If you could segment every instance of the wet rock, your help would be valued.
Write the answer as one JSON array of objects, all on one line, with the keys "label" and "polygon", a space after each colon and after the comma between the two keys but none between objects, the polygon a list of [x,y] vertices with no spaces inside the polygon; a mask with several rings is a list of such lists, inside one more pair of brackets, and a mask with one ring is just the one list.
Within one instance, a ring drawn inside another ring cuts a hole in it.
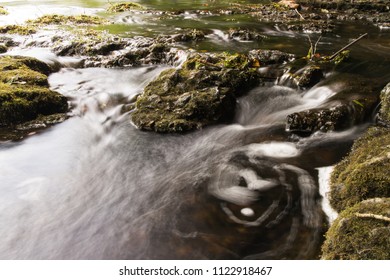
[{"label": "wet rock", "polygon": [[321,81],[321,80],[324,76],[322,69],[317,65],[311,65],[307,67],[306,67],[299,72],[295,73],[294,76],[295,81],[296,79],[296,84],[300,87],[301,87],[305,88],[314,86],[316,84]]},{"label": "wet rock", "polygon": [[258,32],[249,30],[247,29],[237,28],[239,29],[229,29],[228,34],[228,38],[232,40],[247,41],[258,41],[262,40],[266,37]]},{"label": "wet rock", "polygon": [[13,57],[9,56],[4,56],[0,58],[0,126],[11,126],[37,118],[40,115],[50,115],[56,113],[62,113],[66,112],[68,108],[67,99],[58,93],[50,90],[48,86],[47,77],[51,70],[49,66],[37,59],[17,56]]},{"label": "wet rock", "polygon": [[5,45],[1,44],[0,45],[0,55],[2,53],[6,53],[8,49]]},{"label": "wet rock", "polygon": [[121,3],[113,3],[115,4],[109,3],[110,5],[107,9],[108,12],[113,12],[117,13],[122,12],[134,10],[141,10],[145,9],[143,6],[137,3],[131,2],[125,2]]},{"label": "wet rock", "polygon": [[25,35],[29,35],[33,34],[37,32],[36,28],[28,26],[20,25],[6,25],[0,27],[0,33],[7,34],[14,34]]},{"label": "wet rock", "polygon": [[36,19],[27,21],[27,26],[33,26],[56,25],[98,25],[102,24],[109,23],[108,21],[101,17],[88,15],[76,15],[68,16],[62,15],[55,14],[51,15],[45,15]]},{"label": "wet rock", "polygon": [[380,94],[381,102],[380,116],[381,120],[385,122],[390,125],[390,83],[388,83],[383,89]]},{"label": "wet rock", "polygon": [[263,66],[274,64],[280,64],[285,63],[294,59],[296,57],[292,54],[282,52],[278,50],[250,50],[248,54],[249,59],[253,61],[258,61],[262,67]]},{"label": "wet rock", "polygon": [[336,165],[331,177],[331,185],[330,200],[331,204],[336,210],[340,211],[357,203],[365,199],[377,197],[390,197],[390,184],[388,167],[390,166],[390,129],[386,128],[374,127],[368,130],[365,135],[355,142],[351,152],[343,161]]},{"label": "wet rock", "polygon": [[144,90],[143,94],[138,97],[136,104],[136,109],[132,115],[132,120],[137,127],[146,130],[153,130],[157,132],[179,132],[197,129],[209,124],[230,119],[233,115],[237,96],[242,94],[248,89],[259,82],[259,76],[255,68],[250,68],[248,59],[245,55],[221,53],[223,54],[191,54],[181,69],[170,69],[162,72],[158,78],[147,85]]},{"label": "wet rock", "polygon": [[347,74],[331,76],[327,81],[317,86],[325,86],[336,89],[337,93],[330,98],[322,105],[314,109],[307,110],[300,112],[293,113],[287,116],[286,121],[286,130],[295,133],[310,134],[319,131],[337,131],[346,129],[352,126],[366,121],[371,118],[376,107],[379,101],[379,88],[374,81],[359,76]]},{"label": "wet rock", "polygon": [[390,197],[385,198],[375,198],[363,201],[350,208],[345,209],[332,225],[326,235],[326,240],[322,247],[322,259],[335,260],[388,260],[390,257],[390,244],[389,240],[390,232],[389,222],[390,216]]},{"label": "wet rock", "polygon": [[0,6],[0,16],[3,15],[7,15],[8,13],[8,11],[2,6]]}]

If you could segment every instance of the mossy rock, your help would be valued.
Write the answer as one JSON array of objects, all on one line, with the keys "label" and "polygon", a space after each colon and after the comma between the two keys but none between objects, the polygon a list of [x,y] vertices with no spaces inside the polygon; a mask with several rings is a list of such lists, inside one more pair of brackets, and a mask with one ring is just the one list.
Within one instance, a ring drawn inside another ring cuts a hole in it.
[{"label": "mossy rock", "polygon": [[65,113],[68,109],[67,99],[58,93],[53,91],[48,88],[47,76],[50,72],[50,67],[37,59],[17,56],[13,57],[9,56],[0,57],[0,126],[10,126],[35,119],[38,115],[48,115],[56,113]]},{"label": "mossy rock", "polygon": [[390,129],[377,127],[373,127],[368,130],[364,136],[357,140],[353,146],[351,153],[343,160],[335,166],[334,170],[331,176],[331,185],[330,200],[331,204],[337,211],[341,211],[365,199],[376,197],[390,197],[390,178],[389,174],[390,158]]},{"label": "mossy rock", "polygon": [[144,8],[143,6],[137,3],[129,2],[122,2],[124,3],[120,3],[110,4],[110,5],[107,9],[108,12],[115,12],[115,13],[128,11],[135,10],[143,10]]},{"label": "mossy rock", "polygon": [[105,19],[101,17],[88,15],[76,15],[68,16],[62,15],[55,14],[51,15],[45,15],[36,19],[27,21],[28,26],[35,25],[61,25],[66,24],[87,25],[96,25],[105,24],[109,22]]},{"label": "mossy rock", "polygon": [[0,15],[7,15],[8,13],[8,11],[2,6],[0,6]]},{"label": "mossy rock", "polygon": [[135,125],[144,130],[153,130],[159,132],[177,132],[193,130],[215,122],[229,120],[233,115],[237,96],[242,94],[248,89],[259,82],[258,72],[254,69],[249,67],[249,60],[245,55],[221,53],[222,54],[191,54],[181,69],[171,69],[163,71],[157,78],[146,86],[142,95],[138,97],[135,111],[132,115],[132,119]]},{"label": "mossy rock", "polygon": [[5,45],[1,44],[0,45],[0,54],[5,53],[9,50],[8,49]]},{"label": "mossy rock", "polygon": [[381,92],[380,96],[381,100],[381,104],[380,115],[381,119],[389,124],[390,124],[390,83],[388,83]]},{"label": "mossy rock", "polygon": [[386,260],[390,259],[390,198],[375,198],[363,201],[341,212],[339,216],[334,222],[326,234],[326,240],[322,247],[322,259],[333,260]]},{"label": "mossy rock", "polygon": [[33,34],[37,32],[36,28],[30,26],[18,25],[7,25],[5,26],[1,26],[0,29],[0,33],[7,34],[14,34],[25,35],[29,35]]}]

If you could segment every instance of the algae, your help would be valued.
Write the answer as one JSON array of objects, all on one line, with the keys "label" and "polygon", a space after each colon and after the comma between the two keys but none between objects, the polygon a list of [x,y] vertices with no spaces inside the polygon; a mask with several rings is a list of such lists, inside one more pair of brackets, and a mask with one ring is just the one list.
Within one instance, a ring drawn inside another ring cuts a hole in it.
[{"label": "algae", "polygon": [[8,25],[4,26],[1,26],[0,29],[0,33],[10,34],[29,35],[33,34],[37,32],[36,28],[32,27],[33,26],[15,25]]},{"label": "algae", "polygon": [[389,125],[390,123],[390,83],[388,83],[383,89],[380,94],[381,102],[380,116],[381,120],[387,122]]},{"label": "algae", "polygon": [[390,197],[385,198],[375,198],[363,201],[343,211],[331,226],[326,235],[326,239],[322,247],[322,259],[335,260],[369,260],[373,259],[380,260],[386,260],[390,259],[390,222],[386,219],[390,219]]},{"label": "algae", "polygon": [[51,15],[45,15],[36,19],[27,21],[27,24],[31,26],[32,25],[58,25],[67,24],[88,25],[96,25],[105,24],[109,22],[105,19],[97,16],[84,15],[68,16],[62,15],[55,14]]},{"label": "algae", "polygon": [[390,155],[390,128],[371,127],[364,135],[354,143],[351,153],[339,163],[335,167],[334,171],[331,176],[331,185],[330,200],[331,204],[336,210],[340,211],[357,203],[365,199],[376,197],[390,197],[390,181],[389,177]]},{"label": "algae", "polygon": [[58,93],[53,91],[48,88],[47,75],[50,71],[50,67],[37,59],[17,56],[13,57],[9,56],[0,57],[0,126],[10,126],[34,119],[40,115],[48,115],[56,113],[62,113],[66,112],[68,108],[67,99]]},{"label": "algae", "polygon": [[141,10],[145,9],[143,6],[137,3],[131,2],[122,2],[124,3],[119,3],[111,4],[110,2],[110,6],[107,9],[108,12],[113,12],[117,13],[126,11],[137,10]]},{"label": "algae", "polygon": [[138,97],[132,119],[135,125],[142,129],[160,132],[173,132],[193,130],[220,121],[225,121],[231,118],[235,107],[236,97],[242,94],[248,89],[258,83],[260,79],[255,69],[249,67],[249,60],[246,55],[238,54],[219,53],[221,54],[194,54],[189,56],[181,69],[169,69],[164,71],[153,81],[146,86],[143,93]]},{"label": "algae", "polygon": [[0,15],[7,15],[8,13],[8,11],[2,6],[0,6]]}]

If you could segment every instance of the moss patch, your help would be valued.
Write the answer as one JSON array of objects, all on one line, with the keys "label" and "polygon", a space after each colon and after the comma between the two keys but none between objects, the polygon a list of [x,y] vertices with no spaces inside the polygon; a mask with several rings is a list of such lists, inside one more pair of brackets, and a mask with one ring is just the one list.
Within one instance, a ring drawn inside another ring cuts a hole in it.
[{"label": "moss patch", "polygon": [[0,58],[0,126],[11,126],[16,124],[34,119],[39,115],[47,115],[66,112],[68,108],[67,99],[63,96],[56,92],[52,91],[48,88],[47,75],[51,69],[44,63],[33,58],[4,56]]},{"label": "moss patch", "polygon": [[381,92],[380,96],[381,100],[381,103],[380,116],[382,120],[390,124],[390,83],[388,83]]},{"label": "moss patch", "polygon": [[[390,198],[376,198],[374,199],[366,200],[342,212],[330,228],[326,235],[326,240],[322,248],[323,253],[322,258],[325,259],[337,260],[341,259],[348,260],[369,260],[371,259],[386,260],[390,259],[390,222],[385,220],[381,220],[381,217],[390,218]],[[369,214],[377,215],[376,218]]]},{"label": "moss patch", "polygon": [[107,9],[108,12],[121,12],[133,10],[143,10],[144,8],[143,6],[137,3],[129,2],[122,2],[124,3],[120,3],[110,4],[110,5]]},{"label": "moss patch", "polygon": [[219,54],[196,54],[189,57],[181,69],[170,69],[162,72],[158,78],[147,85],[142,95],[137,99],[135,112],[131,115],[133,122],[142,129],[160,132],[178,132],[196,129],[215,122],[229,119],[233,114],[236,101],[235,97],[242,94],[248,89],[259,82],[258,72],[253,68],[249,67],[250,63],[246,55],[223,53]]},{"label": "moss patch", "polygon": [[34,27],[21,25],[8,25],[0,27],[0,33],[14,34],[25,35],[30,35],[36,33],[36,29]]},{"label": "moss patch", "polygon": [[351,152],[344,160],[337,164],[331,177],[331,192],[330,201],[332,205],[336,210],[340,211],[357,203],[358,202],[368,198],[379,197],[390,197],[390,181],[389,177],[390,155],[390,129],[374,127],[367,131],[365,135],[355,142]]},{"label": "moss patch", "polygon": [[88,25],[98,25],[108,23],[108,21],[103,18],[97,16],[83,15],[71,16],[67,16],[55,14],[51,15],[45,15],[34,20],[31,20],[27,21],[28,26],[29,25],[56,25],[67,24]]},{"label": "moss patch", "polygon": [[7,15],[8,13],[8,11],[2,6],[0,6],[0,15]]}]

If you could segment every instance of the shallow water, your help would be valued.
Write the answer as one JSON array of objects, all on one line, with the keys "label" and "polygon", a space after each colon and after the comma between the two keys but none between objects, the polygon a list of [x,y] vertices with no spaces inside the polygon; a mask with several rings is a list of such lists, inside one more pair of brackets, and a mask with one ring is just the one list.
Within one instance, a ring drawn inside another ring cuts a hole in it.
[{"label": "shallow water", "polygon": [[[63,68],[49,77],[50,87],[71,99],[73,118],[19,142],[0,143],[0,259],[242,259],[318,259],[328,218],[325,213],[331,213],[320,196],[327,192],[319,184],[327,173],[319,168],[333,165],[347,153],[353,140],[361,134],[368,124],[363,124],[342,132],[319,133],[307,138],[292,136],[284,130],[285,117],[290,113],[319,106],[336,93],[334,87],[319,85],[307,91],[296,90],[280,84],[271,84],[255,88],[240,99],[233,123],[211,126],[196,132],[179,135],[170,135],[139,131],[129,122],[129,114],[122,110],[123,104],[131,103],[149,81],[158,75],[167,66],[153,66],[123,69],[72,68],[73,61],[35,50],[42,57],[62,64]],[[224,42],[221,32],[229,27],[223,18],[192,18],[189,13],[188,18],[169,20],[151,32],[172,31],[172,27],[191,25],[195,21],[213,31],[207,40],[195,48],[242,50],[263,47],[304,53],[307,47],[300,42],[308,37],[304,34],[294,34],[280,30],[271,25],[245,22],[270,36],[265,42]],[[365,74],[382,79],[389,76],[390,31],[376,30],[370,33],[371,40],[352,47],[353,61],[340,71]],[[14,1],[1,4],[18,8],[29,5],[54,11],[68,11],[69,6],[77,6],[86,11],[100,12],[107,1],[68,1],[62,6],[53,1]],[[338,33],[326,35],[319,46],[330,53],[346,43],[345,33],[353,37],[368,27],[340,25]],[[163,5],[164,9],[201,8],[210,1],[177,1],[173,4]],[[147,17],[135,15],[135,20],[122,23],[129,32],[140,32],[131,25],[142,25],[138,20],[149,21]],[[159,10],[163,1],[145,1],[139,2]],[[153,22],[146,22],[149,27],[155,26]]]}]

